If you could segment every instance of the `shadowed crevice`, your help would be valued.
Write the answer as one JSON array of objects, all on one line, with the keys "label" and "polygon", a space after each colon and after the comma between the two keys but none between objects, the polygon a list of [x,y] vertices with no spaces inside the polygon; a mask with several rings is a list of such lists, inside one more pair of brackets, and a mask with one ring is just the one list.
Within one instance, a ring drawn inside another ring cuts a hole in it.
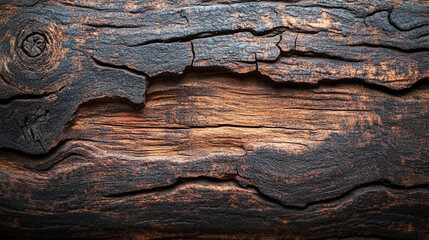
[{"label": "shadowed crevice", "polygon": [[205,184],[215,185],[221,183],[231,183],[236,187],[252,191],[256,194],[263,200],[289,210],[303,211],[322,205],[329,205],[338,204],[345,201],[345,199],[353,197],[366,189],[378,188],[376,189],[384,188],[408,191],[406,190],[422,190],[427,191],[429,187],[429,183],[410,186],[406,186],[398,185],[386,180],[382,180],[370,182],[358,185],[352,188],[340,195],[331,198],[310,202],[304,205],[296,205],[284,204],[281,200],[261,192],[257,186],[243,184],[237,179],[241,176],[238,174],[230,178],[217,178],[202,176],[191,178],[178,178],[173,184],[169,185],[152,188],[116,193],[105,195],[104,198],[125,198],[137,196],[143,194],[148,194],[167,193],[179,188],[185,184],[193,183],[198,184],[204,183]]},{"label": "shadowed crevice", "polygon": [[101,67],[111,68],[125,71],[129,73],[143,77],[147,79],[149,79],[149,78],[148,74],[147,74],[142,71],[131,68],[126,65],[119,65],[111,63],[106,62],[98,59],[95,57],[91,56],[91,58],[95,64]]}]

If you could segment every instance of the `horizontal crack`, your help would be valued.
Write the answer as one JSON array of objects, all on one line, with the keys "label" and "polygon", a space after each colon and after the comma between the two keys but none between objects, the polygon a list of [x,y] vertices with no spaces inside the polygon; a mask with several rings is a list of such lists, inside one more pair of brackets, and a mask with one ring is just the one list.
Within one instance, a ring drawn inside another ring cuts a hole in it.
[{"label": "horizontal crack", "polygon": [[120,65],[104,62],[92,56],[91,57],[91,58],[95,64],[101,67],[104,67],[117,69],[125,71],[131,73],[131,74],[141,76],[147,78],[145,79],[149,79],[149,78],[148,74],[147,74],[142,71],[131,68],[126,65]]},{"label": "horizontal crack", "polygon": [[40,100],[50,97],[57,94],[59,92],[63,90],[66,86],[63,86],[57,90],[44,93],[40,94],[17,94],[5,99],[0,99],[0,106],[3,105],[8,105],[15,101],[23,101],[27,100],[31,101]]},{"label": "horizontal crack", "polygon": [[230,178],[224,179],[202,176],[198,177],[192,178],[177,178],[177,179],[173,184],[169,185],[156,187],[152,188],[136,190],[118,193],[109,194],[104,196],[106,198],[110,198],[129,197],[136,196],[142,194],[150,194],[158,192],[164,192],[162,191],[172,190],[184,184],[185,183],[196,182],[207,181],[211,183],[221,183],[232,182],[237,183],[236,179]]},{"label": "horizontal crack", "polygon": [[362,47],[375,48],[379,48],[393,50],[398,51],[404,53],[414,53],[425,52],[429,51],[429,47],[414,48],[406,49],[394,46],[388,45],[379,44],[365,43],[362,43],[358,44],[350,44],[346,46],[355,47]]},{"label": "horizontal crack", "polygon": [[[216,125],[203,125],[181,126],[140,126],[135,128],[148,129],[161,129],[182,130],[195,129],[216,128],[223,128],[227,127],[236,128],[242,128],[263,129],[274,129],[295,130],[309,131],[326,130],[337,130],[339,129],[323,128],[312,129],[310,128],[294,128],[290,127],[274,126],[259,126],[245,125],[223,124],[220,124]],[[105,125],[121,127],[127,126],[129,125],[123,124],[125,125],[106,123]]]},{"label": "horizontal crack", "polygon": [[292,50],[288,51],[282,51],[280,55],[283,57],[290,57],[297,56],[307,58],[319,58],[335,60],[346,62],[365,62],[362,60],[354,59],[331,55],[328,54],[311,51],[303,51],[295,50]]},{"label": "horizontal crack", "polygon": [[104,24],[90,23],[85,23],[82,25],[90,26],[88,27],[102,28],[107,28],[122,29],[139,28],[144,27],[141,25],[135,25],[131,24],[125,25],[118,25],[103,23]]},{"label": "horizontal crack", "polygon": [[[193,40],[205,38],[222,36],[226,36],[239,33],[249,33],[255,36],[261,37],[265,36],[270,37],[279,35],[288,30],[290,28],[282,27],[277,27],[264,31],[256,31],[252,29],[248,28],[234,30],[212,31],[202,32],[185,36],[175,37],[170,38],[166,39],[158,39],[150,40],[135,44],[126,46],[130,47],[134,47],[147,45],[161,43],[170,43],[185,42],[189,42]],[[308,33],[310,32],[305,32]]]},{"label": "horizontal crack", "polygon": [[56,93],[57,92],[47,92],[49,93],[37,94],[21,94],[13,95],[13,96],[6,99],[0,99],[0,105],[7,105],[14,101],[19,100],[23,100],[21,101],[28,100],[39,100],[50,96]]},{"label": "horizontal crack", "polygon": [[240,183],[236,178],[241,176],[237,173],[233,178],[218,178],[203,176],[188,178],[178,178],[173,184],[151,188],[110,194],[103,196],[106,198],[114,198],[131,197],[143,194],[151,194],[173,190],[186,183],[197,183],[204,181],[212,184],[223,183],[232,183],[237,187],[249,190],[250,189],[256,192],[256,193],[261,199],[286,209],[302,211],[320,205],[331,204],[353,195],[359,190],[372,187],[383,187],[392,189],[407,190],[414,190],[421,189],[428,190],[429,186],[429,183],[411,186],[404,186],[398,185],[386,180],[382,180],[370,182],[358,185],[352,188],[340,195],[331,198],[310,202],[306,204],[298,205],[286,204],[280,199],[275,198],[261,191],[257,186]]},{"label": "horizontal crack", "polygon": [[[425,77],[418,80],[416,82],[405,88],[396,88],[372,82],[368,82],[367,79],[354,77],[348,78],[321,78],[316,82],[301,82],[285,81],[283,82],[273,81],[271,77],[263,74],[258,71],[255,71],[247,73],[240,73],[234,72],[227,68],[223,67],[190,67],[192,66],[186,68],[185,73],[194,73],[215,74],[221,76],[232,77],[242,79],[257,77],[259,81],[262,81],[270,85],[274,88],[308,89],[314,89],[323,88],[327,86],[336,86],[344,84],[357,84],[365,87],[369,89],[396,96],[404,96],[418,89],[422,89],[422,86],[426,86],[429,85],[429,77]],[[259,60],[256,62],[265,63],[276,63],[280,58],[274,61]]]}]

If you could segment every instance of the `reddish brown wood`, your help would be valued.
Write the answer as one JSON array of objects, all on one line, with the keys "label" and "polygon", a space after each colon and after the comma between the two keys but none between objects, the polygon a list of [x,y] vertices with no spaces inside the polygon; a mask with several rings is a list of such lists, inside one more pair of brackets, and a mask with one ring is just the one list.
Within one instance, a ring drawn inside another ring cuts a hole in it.
[{"label": "reddish brown wood", "polygon": [[197,0],[175,1],[22,1],[0,2],[0,238],[60,238],[145,239],[160,238],[321,239],[350,238],[427,239],[429,226],[429,147],[429,5],[424,1],[377,0],[341,1],[203,1]]}]

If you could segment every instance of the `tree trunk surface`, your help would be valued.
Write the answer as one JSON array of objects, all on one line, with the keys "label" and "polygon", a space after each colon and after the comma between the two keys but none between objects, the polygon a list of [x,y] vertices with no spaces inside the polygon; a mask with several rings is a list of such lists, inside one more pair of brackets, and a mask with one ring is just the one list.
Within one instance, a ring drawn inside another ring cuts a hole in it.
[{"label": "tree trunk surface", "polygon": [[1,0],[0,6],[0,239],[81,238],[126,239],[232,239],[429,239],[429,2],[424,0],[300,0],[279,1],[217,0],[116,1],[100,0]]}]

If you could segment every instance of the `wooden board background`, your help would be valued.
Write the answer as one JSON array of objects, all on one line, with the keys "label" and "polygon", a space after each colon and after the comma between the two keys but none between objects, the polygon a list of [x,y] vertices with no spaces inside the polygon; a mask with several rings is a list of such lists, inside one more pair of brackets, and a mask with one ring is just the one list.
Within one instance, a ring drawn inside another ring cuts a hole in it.
[{"label": "wooden board background", "polygon": [[0,235],[3,239],[75,238],[130,239],[260,239],[429,239],[429,3],[425,1],[376,0],[294,1],[195,0],[133,1],[82,0],[16,1],[2,0],[0,4]]}]

